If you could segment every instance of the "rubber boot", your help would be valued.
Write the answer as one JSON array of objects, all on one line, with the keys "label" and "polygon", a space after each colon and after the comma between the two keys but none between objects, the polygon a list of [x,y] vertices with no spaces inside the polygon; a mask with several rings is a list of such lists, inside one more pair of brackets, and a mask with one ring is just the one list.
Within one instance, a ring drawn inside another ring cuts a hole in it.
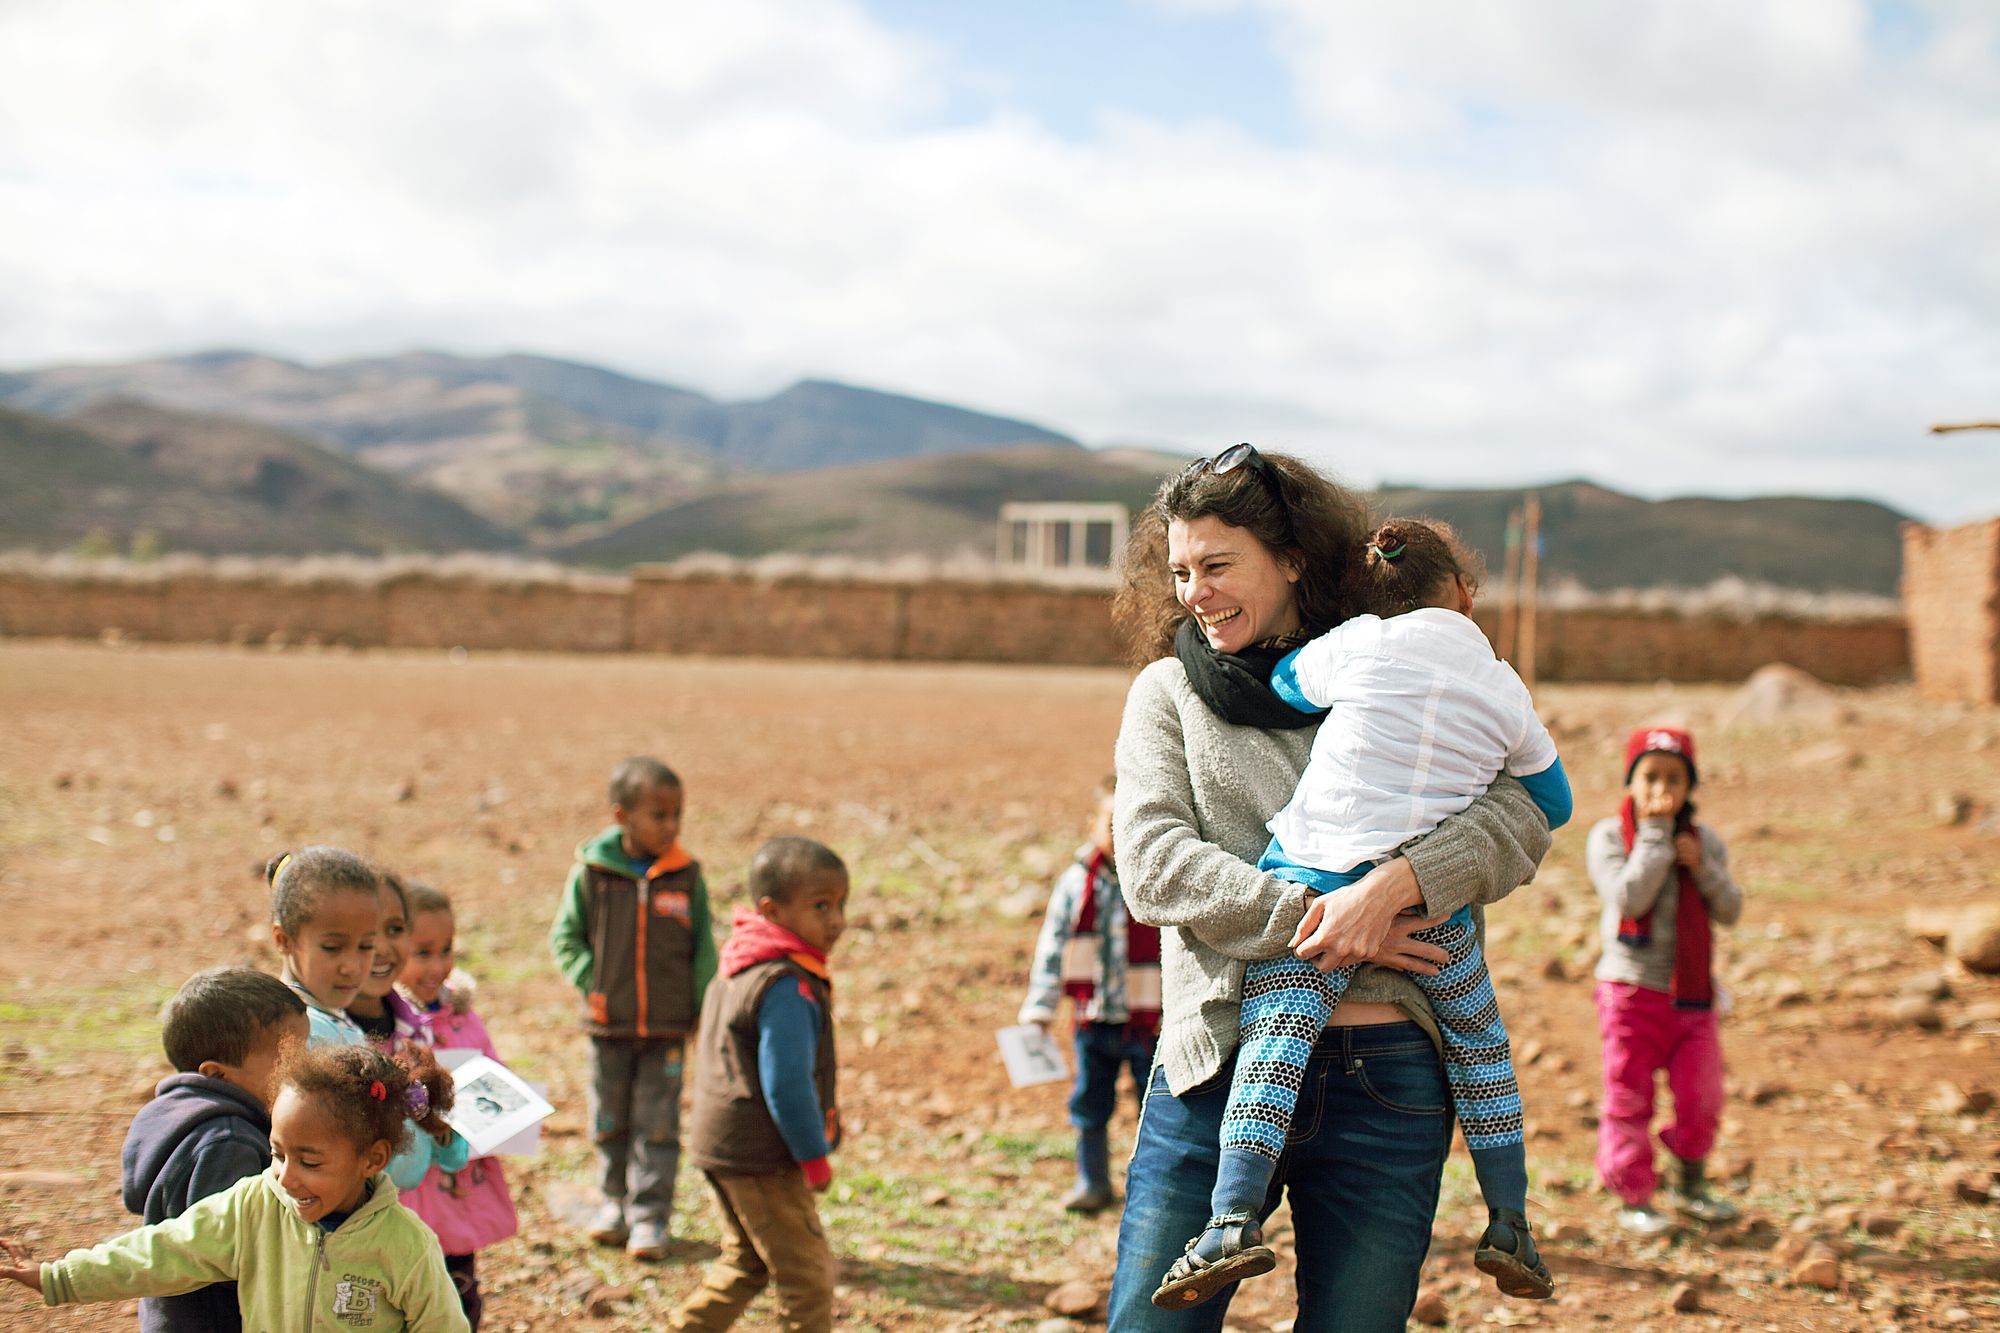
[{"label": "rubber boot", "polygon": [[1063,1207],[1070,1212],[1089,1213],[1100,1212],[1112,1203],[1112,1194],[1109,1173],[1108,1129],[1100,1128],[1079,1130],[1077,1145],[1077,1184],[1063,1200]]},{"label": "rubber boot", "polygon": [[1736,1220],[1739,1210],[1729,1201],[1712,1196],[1708,1190],[1704,1160],[1679,1159],[1679,1180],[1673,1198],[1677,1210],[1684,1216],[1706,1225],[1725,1225]]}]

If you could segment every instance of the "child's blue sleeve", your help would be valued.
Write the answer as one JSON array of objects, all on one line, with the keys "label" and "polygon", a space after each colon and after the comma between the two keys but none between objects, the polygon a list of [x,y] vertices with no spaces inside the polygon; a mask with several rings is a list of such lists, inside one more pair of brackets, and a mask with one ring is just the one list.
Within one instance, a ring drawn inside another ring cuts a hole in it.
[{"label": "child's blue sleeve", "polygon": [[780,978],[767,989],[758,1007],[758,1072],[765,1104],[795,1160],[802,1163],[823,1159],[830,1153],[824,1117],[814,1079],[820,1021],[818,1005],[805,994],[804,983],[789,975]]},{"label": "child's blue sleeve", "polygon": [[1545,770],[1519,778],[1526,791],[1544,814],[1552,831],[1566,824],[1573,814],[1573,798],[1571,788],[1559,756]]},{"label": "child's blue sleeve", "polygon": [[1298,662],[1303,647],[1285,655],[1273,669],[1270,679],[1271,688],[1281,701],[1300,713],[1315,714],[1327,711],[1307,698],[1299,681]]},{"label": "child's blue sleeve", "polygon": [[448,1174],[463,1169],[469,1159],[469,1143],[454,1130],[448,1143],[441,1145],[428,1133],[413,1122],[409,1122],[411,1140],[409,1146],[392,1158],[387,1168],[392,1180],[400,1191],[412,1190],[424,1177],[433,1164]]}]

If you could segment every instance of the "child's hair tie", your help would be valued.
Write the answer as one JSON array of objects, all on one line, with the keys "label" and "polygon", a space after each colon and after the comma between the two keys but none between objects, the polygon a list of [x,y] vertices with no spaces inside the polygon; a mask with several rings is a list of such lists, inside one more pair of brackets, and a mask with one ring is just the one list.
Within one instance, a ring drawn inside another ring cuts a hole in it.
[{"label": "child's hair tie", "polygon": [[371,1098],[380,1101],[386,1101],[387,1095],[387,1089],[385,1083],[380,1080],[375,1080],[369,1086],[368,1093]]},{"label": "child's hair tie", "polygon": [[430,1101],[427,1088],[421,1081],[412,1080],[405,1093],[405,1101],[409,1119],[421,1122],[428,1116],[430,1109]]},{"label": "child's hair tie", "polygon": [[1379,545],[1371,543],[1370,550],[1381,560],[1392,562],[1401,557],[1407,549],[1407,543],[1400,543],[1390,550],[1385,550]]}]

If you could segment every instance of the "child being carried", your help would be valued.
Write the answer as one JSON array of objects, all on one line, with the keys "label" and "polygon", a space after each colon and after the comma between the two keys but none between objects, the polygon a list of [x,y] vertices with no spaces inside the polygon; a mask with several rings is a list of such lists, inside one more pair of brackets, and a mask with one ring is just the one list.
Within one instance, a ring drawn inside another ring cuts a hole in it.
[{"label": "child being carried", "polygon": [[[1271,674],[1272,690],[1301,712],[1328,711],[1293,799],[1269,824],[1274,836],[1259,867],[1317,892],[1336,892],[1470,804],[1504,771],[1518,778],[1555,828],[1568,821],[1572,797],[1558,755],[1524,685],[1469,618],[1479,565],[1444,524],[1392,520],[1372,535],[1359,578],[1366,614],[1354,617],[1285,657]],[[1292,955],[1246,965],[1238,1056],[1223,1123],[1221,1159],[1207,1226],[1168,1271],[1152,1300],[1163,1308],[1184,1309],[1276,1264],[1260,1223],[1312,1047],[1346,990],[1354,967],[1322,971]],[[1411,975],[1430,998],[1442,1031],[1447,1078],[1490,1216],[1474,1260],[1509,1295],[1547,1299],[1554,1283],[1534,1246],[1525,1214],[1527,1187],[1521,1095],[1470,907],[1411,937],[1444,948],[1449,958],[1435,976]]]}]

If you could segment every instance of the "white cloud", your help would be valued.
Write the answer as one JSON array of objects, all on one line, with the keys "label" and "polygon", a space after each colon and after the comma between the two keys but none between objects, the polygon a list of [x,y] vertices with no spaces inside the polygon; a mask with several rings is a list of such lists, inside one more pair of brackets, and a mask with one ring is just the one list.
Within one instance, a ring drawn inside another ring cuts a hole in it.
[{"label": "white cloud", "polygon": [[734,5],[353,0],[338,6],[44,0],[0,8],[0,362],[23,364],[229,343],[319,357],[424,344],[576,354],[719,393],[763,393],[801,374],[829,374],[1034,417],[1095,437],[1206,447],[1239,437],[1293,445],[1371,478],[1482,482],[1585,474],[1640,491],[1866,491],[1944,518],[1993,507],[2000,490],[2000,439],[1930,441],[1928,420],[2000,412],[2000,258],[1987,237],[2000,197],[2000,17],[1975,0],[1924,5],[1929,38],[1908,50],[1876,39],[1860,0],[1685,0],[1647,5],[1243,0],[1273,25],[1308,131],[1306,147],[1271,147],[1221,125],[1165,126],[1111,110],[1089,143],[1050,134],[1025,106],[974,125],[940,124],[957,75],[938,49],[838,0],[739,0]]}]

